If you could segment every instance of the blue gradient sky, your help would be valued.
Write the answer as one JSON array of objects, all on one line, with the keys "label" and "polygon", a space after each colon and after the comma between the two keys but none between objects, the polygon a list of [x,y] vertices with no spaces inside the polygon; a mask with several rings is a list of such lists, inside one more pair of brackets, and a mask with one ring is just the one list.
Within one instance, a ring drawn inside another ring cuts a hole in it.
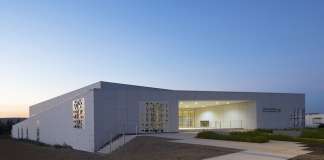
[{"label": "blue gradient sky", "polygon": [[200,1],[180,0],[142,1],[138,0],[124,1],[86,1],[62,0],[48,1],[44,0],[34,1],[12,1],[0,0],[0,94],[0,117],[11,116],[27,116],[27,106],[100,80],[174,89],[203,90],[256,91],[281,92],[297,92],[306,93],[307,112],[324,112],[324,0],[271,0],[265,1],[253,0],[208,0]]}]

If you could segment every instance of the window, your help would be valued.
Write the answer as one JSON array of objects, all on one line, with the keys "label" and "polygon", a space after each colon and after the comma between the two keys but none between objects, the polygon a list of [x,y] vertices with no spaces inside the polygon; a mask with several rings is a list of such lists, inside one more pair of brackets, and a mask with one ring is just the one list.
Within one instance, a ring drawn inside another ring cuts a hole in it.
[{"label": "window", "polygon": [[200,121],[200,127],[209,127],[209,121]]}]

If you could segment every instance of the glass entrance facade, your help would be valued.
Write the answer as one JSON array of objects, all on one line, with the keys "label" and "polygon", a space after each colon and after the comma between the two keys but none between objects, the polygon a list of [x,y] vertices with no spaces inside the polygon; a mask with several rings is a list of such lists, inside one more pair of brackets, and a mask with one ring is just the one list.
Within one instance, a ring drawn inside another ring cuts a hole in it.
[{"label": "glass entrance facade", "polygon": [[195,114],[194,110],[190,110],[191,109],[187,110],[179,110],[179,128],[194,128],[195,126],[194,121],[195,123]]},{"label": "glass entrance facade", "polygon": [[200,100],[194,101],[188,100],[186,101],[180,101],[179,104],[178,116],[179,124],[179,129],[185,129],[183,130],[190,129],[218,129],[235,128],[239,129],[244,128],[254,128],[249,126],[254,124],[255,120],[252,115],[255,115],[255,102],[247,100],[204,100],[198,101]]}]

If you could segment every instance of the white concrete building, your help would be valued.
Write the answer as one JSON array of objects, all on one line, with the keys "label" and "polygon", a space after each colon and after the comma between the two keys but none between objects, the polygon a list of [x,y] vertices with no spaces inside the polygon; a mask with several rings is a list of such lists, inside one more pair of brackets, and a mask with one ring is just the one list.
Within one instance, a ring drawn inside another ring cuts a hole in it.
[{"label": "white concrete building", "polygon": [[300,128],[305,126],[305,94],[277,93],[233,92],[195,91],[171,90],[104,82],[99,82],[85,87],[32,106],[30,108],[30,117],[27,119],[13,126],[12,133],[12,137],[34,140],[49,144],[66,144],[71,146],[76,149],[80,150],[93,152],[97,151],[106,144],[111,138],[124,133],[126,134],[160,132],[176,132],[188,129],[197,129],[206,128],[210,129],[231,128],[253,129],[260,128],[276,129],[291,128]]},{"label": "white concrete building", "polygon": [[308,113],[310,114],[306,114],[305,119],[305,123],[306,127],[314,128],[319,126],[320,124],[324,124],[324,114],[316,113]]}]

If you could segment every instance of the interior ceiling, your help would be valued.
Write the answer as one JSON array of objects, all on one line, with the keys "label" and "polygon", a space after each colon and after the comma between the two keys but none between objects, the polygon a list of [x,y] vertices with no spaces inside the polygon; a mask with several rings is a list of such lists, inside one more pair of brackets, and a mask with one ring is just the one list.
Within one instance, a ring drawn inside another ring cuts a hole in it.
[{"label": "interior ceiling", "polygon": [[207,101],[179,101],[179,108],[201,108],[214,106],[225,105],[233,104],[238,103],[248,102],[248,100],[217,100],[211,101],[213,100],[209,100]]}]

